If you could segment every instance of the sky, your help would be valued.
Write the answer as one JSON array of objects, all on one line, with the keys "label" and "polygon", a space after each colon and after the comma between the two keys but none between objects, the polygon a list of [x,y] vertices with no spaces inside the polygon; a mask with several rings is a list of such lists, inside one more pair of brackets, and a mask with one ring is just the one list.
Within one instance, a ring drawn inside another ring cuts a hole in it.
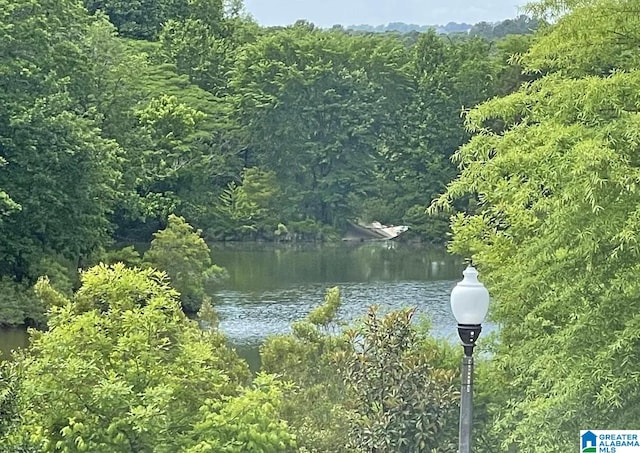
[{"label": "sky", "polygon": [[493,22],[516,17],[520,12],[518,7],[526,3],[526,0],[383,0],[244,0],[245,9],[260,25],[269,26],[294,24],[296,20],[303,19],[323,28],[328,28],[335,24],[346,25],[366,24],[375,26],[392,22],[401,22],[422,25],[444,25],[449,22],[467,23],[472,24],[483,21]]}]

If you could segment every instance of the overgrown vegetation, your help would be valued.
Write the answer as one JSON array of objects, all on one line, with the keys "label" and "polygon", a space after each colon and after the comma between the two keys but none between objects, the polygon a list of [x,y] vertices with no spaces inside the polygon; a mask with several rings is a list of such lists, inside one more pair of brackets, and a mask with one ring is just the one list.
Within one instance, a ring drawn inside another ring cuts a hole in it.
[{"label": "overgrown vegetation", "polygon": [[[493,294],[492,318],[502,326],[478,374],[478,449],[510,452],[571,451],[583,427],[632,428],[640,417],[638,244],[640,191],[639,0],[540,1],[529,8],[544,28],[533,36],[508,36],[495,43],[463,35],[444,40],[434,33],[374,35],[319,29],[303,21],[289,27],[263,29],[242,15],[241,4],[216,1],[105,2],[0,0],[0,73],[0,324],[36,324],[28,350],[0,366],[0,446],[3,451],[291,451],[340,452],[455,451],[457,354],[413,324],[411,310],[381,315],[375,309],[351,327],[338,323],[339,291],[329,290],[324,305],[293,326],[292,334],[269,339],[262,347],[263,373],[252,379],[244,362],[224,344],[208,294],[225,272],[214,264],[205,239],[315,240],[336,237],[347,221],[358,219],[408,224],[421,240],[443,240],[449,214],[453,213],[451,251],[474,258]],[[185,316],[200,309],[205,330]],[[424,215],[425,206],[441,193],[433,205],[434,217]],[[131,246],[135,241],[149,245],[143,254]]]},{"label": "overgrown vegetation", "polygon": [[82,274],[81,288],[70,297],[57,292],[45,278],[36,284],[36,293],[48,310],[46,331],[31,330],[30,346],[15,356],[13,362],[0,362],[0,409],[2,414],[0,447],[4,451],[90,451],[280,452],[295,451],[335,452],[374,451],[422,451],[431,446],[454,452],[455,429],[451,423],[457,400],[453,382],[457,368],[441,368],[441,345],[419,341],[424,335],[411,322],[411,310],[378,317],[374,309],[354,330],[345,330],[335,318],[340,302],[339,288],[328,289],[325,302],[294,326],[292,335],[271,338],[262,349],[264,371],[251,379],[246,363],[225,345],[224,337],[215,327],[203,329],[182,312],[179,294],[169,286],[167,274],[151,269],[130,268],[120,264],[95,266]]},{"label": "overgrown vegetation", "polygon": [[[447,230],[447,219],[425,216],[425,208],[457,173],[448,158],[467,138],[460,112],[520,83],[520,75],[505,68],[512,49],[494,48],[480,38],[443,39],[432,32],[410,35],[353,33],[342,29],[322,30],[304,21],[282,28],[261,28],[242,13],[242,2],[214,0],[118,2],[0,0],[0,39],[7,44],[0,54],[4,90],[0,94],[0,276],[9,284],[32,286],[42,274],[67,292],[78,287],[77,271],[108,258],[114,247],[151,242],[154,233],[168,227],[170,215],[182,217],[208,240],[336,240],[348,222],[357,220],[410,225],[410,238],[441,243]],[[37,311],[26,307],[0,309],[0,323],[41,322]],[[188,310],[198,309],[185,287],[176,281]]]},{"label": "overgrown vegetation", "polygon": [[577,433],[586,426],[631,429],[640,415],[637,323],[640,304],[638,282],[638,211],[640,91],[640,67],[637,53],[640,3],[628,1],[542,2],[534,6],[538,12],[557,18],[557,24],[537,37],[530,49],[517,58],[520,67],[538,78],[510,95],[481,104],[466,116],[467,127],[474,137],[453,156],[462,171],[435,206],[448,207],[456,198],[476,198],[478,211],[454,216],[452,250],[475,258],[496,297],[492,314],[502,327],[488,374],[483,379],[492,401],[485,429],[495,442],[495,451],[568,451],[574,448]]}]

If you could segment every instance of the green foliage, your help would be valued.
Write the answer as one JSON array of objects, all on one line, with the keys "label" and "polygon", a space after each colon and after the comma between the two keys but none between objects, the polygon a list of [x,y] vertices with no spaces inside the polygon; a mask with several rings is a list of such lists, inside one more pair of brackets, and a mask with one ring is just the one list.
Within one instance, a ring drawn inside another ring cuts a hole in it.
[{"label": "green foliage", "polygon": [[478,211],[454,216],[452,250],[475,259],[494,297],[492,316],[501,326],[499,341],[484,385],[496,392],[486,433],[500,443],[499,450],[516,449],[523,452],[548,450],[567,451],[574,446],[575,433],[585,425],[630,430],[640,415],[638,330],[638,243],[638,142],[640,73],[637,59],[638,29],[637,1],[541,2],[540,9],[567,7],[572,11],[541,35],[518,60],[527,71],[541,76],[509,96],[494,99],[472,110],[465,119],[473,138],[455,154],[461,173],[437,204],[444,207],[461,198],[474,196],[478,201]]},{"label": "green foliage", "polygon": [[3,221],[0,225],[0,247],[2,251],[0,273],[32,284],[38,276],[30,272],[46,255],[61,256],[75,261],[108,241],[110,232],[109,214],[113,206],[116,187],[120,178],[119,148],[115,143],[102,137],[90,114],[85,114],[77,97],[84,88],[92,66],[86,59],[84,43],[89,30],[89,17],[77,2],[20,1],[0,2],[0,39],[7,44],[0,53],[4,89],[0,101],[0,139],[3,160],[11,171],[0,172],[0,186],[3,190],[2,202]]},{"label": "green foliage", "polygon": [[[0,222],[2,222],[2,217],[8,215],[13,212],[21,209],[21,206],[13,201],[6,192],[0,190]],[[0,167],[7,163],[6,161],[0,157]]]},{"label": "green foliage", "polygon": [[228,123],[227,106],[212,95],[190,82],[188,76],[179,74],[175,65],[165,63],[161,57],[162,51],[157,43],[126,41],[126,50],[138,59],[135,78],[121,74],[121,78],[130,81],[134,90],[129,97],[133,99],[124,117],[129,119],[122,124],[115,124],[114,137],[126,151],[127,165],[116,218],[119,227],[118,236],[125,241],[147,241],[159,222],[164,222],[169,213],[179,213],[189,218],[207,230],[218,221],[215,199],[233,176],[239,173],[241,166],[232,136],[234,126]]},{"label": "green foliage", "polygon": [[30,268],[29,274],[40,277],[46,277],[51,285],[58,291],[67,295],[71,294],[77,283],[77,269],[74,269],[74,263],[62,259],[49,256],[45,256],[36,263]]},{"label": "green foliage", "polygon": [[203,328],[208,329],[216,329],[218,326],[218,317],[216,312],[209,297],[205,297],[202,302],[201,306],[197,313],[199,322],[201,323]]},{"label": "green foliage", "polygon": [[198,132],[199,124],[207,117],[204,113],[184,103],[178,101],[177,97],[164,95],[157,98],[151,99],[147,105],[136,112],[142,133],[146,135],[148,142],[148,149],[143,152],[145,169],[148,173],[145,178],[148,182],[143,186],[145,190],[157,193],[170,192],[175,193],[178,189],[180,178],[190,166],[197,165],[202,157],[202,151],[198,145]]},{"label": "green foliage", "polygon": [[282,414],[289,424],[291,430],[296,436],[301,451],[334,453],[349,452],[346,447],[347,425],[346,412],[343,406],[344,388],[340,377],[336,372],[332,356],[344,346],[344,340],[333,335],[337,327],[336,312],[340,305],[339,288],[327,289],[324,303],[313,311],[303,320],[293,324],[293,334],[270,337],[260,349],[262,366],[266,372],[278,374],[284,380],[292,384],[284,390]]},{"label": "green foliage", "polygon": [[449,233],[448,217],[443,215],[431,215],[427,213],[427,208],[422,205],[415,205],[407,209],[402,219],[402,224],[410,226],[409,231],[403,235],[404,239],[413,237],[418,239],[435,243],[441,242]]},{"label": "green foliage", "polygon": [[447,369],[435,369],[429,359],[429,353],[417,339],[416,332],[411,323],[413,310],[393,312],[380,319],[374,306],[363,320],[362,325],[346,333],[351,346],[338,359],[351,402],[352,413],[349,446],[360,451],[402,452],[418,452],[435,450],[445,452],[456,452],[457,393],[454,381],[457,372]]},{"label": "green foliage", "polygon": [[410,227],[410,233],[423,239],[442,241],[446,230],[441,222],[426,217],[419,206],[427,206],[430,201],[443,191],[445,184],[455,176],[455,169],[448,157],[468,138],[461,117],[462,111],[493,95],[495,88],[494,75],[497,69],[490,51],[490,46],[479,39],[447,40],[430,32],[421,35],[411,49],[412,55],[406,71],[411,80],[412,94],[410,98],[404,99],[393,119],[394,128],[386,136],[380,149],[381,157],[378,193],[365,204],[363,218],[394,224],[402,222]]},{"label": "green foliage", "polygon": [[16,326],[25,324],[34,325],[40,325],[44,323],[45,319],[45,310],[33,293],[25,284],[18,283],[8,277],[2,277],[0,280],[0,325]]},{"label": "green foliage", "polygon": [[308,218],[300,221],[291,221],[287,223],[286,227],[290,237],[304,241],[330,241],[339,239],[339,235],[336,229],[315,220]]},{"label": "green foliage", "polygon": [[[456,340],[452,342],[450,338],[437,338],[432,335],[432,324],[428,317],[423,315],[416,320],[412,319],[412,327],[415,332],[415,336],[414,340],[417,348],[421,353],[425,355],[426,359],[434,369],[453,371],[458,372],[461,364],[463,351]],[[481,366],[486,362],[480,357],[475,358],[479,363],[476,365]],[[483,344],[488,341],[484,340]]]},{"label": "green foliage", "polygon": [[332,288],[327,291],[324,303],[315,309],[303,320],[292,324],[293,334],[270,337],[261,349],[262,366],[268,372],[276,373],[292,384],[286,391],[282,414],[295,434],[302,451],[317,452],[396,451],[455,451],[457,431],[457,395],[454,380],[458,375],[459,353],[450,346],[430,337],[426,328],[412,325],[412,310],[391,313],[380,319],[374,309],[355,327],[344,331],[336,319],[340,304],[339,288]]},{"label": "green foliage", "polygon": [[476,24],[469,30],[468,35],[476,37],[482,37],[491,40],[517,35],[521,36],[533,33],[544,24],[538,18],[525,15],[520,15],[513,19],[509,19],[493,24],[485,22],[480,22]]},{"label": "green foliage", "polygon": [[278,208],[281,204],[281,191],[274,172],[261,170],[259,167],[245,168],[242,173],[242,182],[239,186],[234,182],[229,183],[227,188],[220,196],[220,213],[223,219],[227,221],[222,232],[217,233],[227,238],[270,238],[277,227],[278,219]]},{"label": "green foliage", "polygon": [[[548,58],[514,39],[493,55],[482,41],[457,38],[448,42],[432,34],[416,36],[350,34],[341,29],[321,30],[304,21],[282,29],[263,29],[244,16],[241,2],[216,0],[102,1],[0,0],[0,74],[5,88],[0,97],[0,276],[31,286],[42,274],[67,294],[77,283],[75,273],[115,243],[148,243],[170,214],[181,215],[215,239],[334,240],[348,223],[357,219],[410,224],[412,233],[429,239],[442,233],[439,226],[418,213],[455,173],[447,158],[465,138],[459,112],[498,92],[505,93],[538,76],[519,74],[524,58],[532,71],[557,70],[556,57]],[[634,41],[634,17],[622,21],[626,40]],[[588,55],[574,55],[577,69],[593,64]],[[9,323],[19,319],[22,308],[14,307]],[[606,20],[610,28],[615,22],[616,6]],[[551,36],[548,47],[566,50]],[[122,256],[130,264],[139,265],[137,256]],[[573,39],[570,29],[562,37],[567,43]],[[558,34],[569,21],[558,23]],[[505,70],[507,60],[516,64]]]},{"label": "green foliage", "polygon": [[351,37],[340,32],[324,32],[300,24],[260,36],[255,42],[244,46],[239,54],[230,82],[233,89],[236,115],[253,158],[261,168],[275,171],[288,204],[282,208],[285,224],[307,217],[336,226],[356,213],[358,201],[372,191],[373,173],[377,159],[377,135],[388,126],[388,114],[400,99],[396,94],[404,91],[402,68],[407,56],[401,42],[374,38]]},{"label": "green foliage", "polygon": [[[120,264],[110,267],[100,266],[83,273],[81,290],[71,299],[57,298],[63,302],[51,308],[48,332],[33,332],[29,352],[21,357],[14,368],[4,364],[0,400],[3,413],[1,428],[6,435],[0,441],[2,451],[190,451],[195,452],[294,451],[295,441],[279,417],[281,386],[272,376],[258,376],[253,388],[244,388],[248,378],[247,365],[225,346],[223,337],[215,331],[203,331],[181,311],[176,292],[169,287],[167,277],[158,271],[129,269]],[[49,293],[55,290],[43,282],[39,289]]]},{"label": "green foliage", "polygon": [[139,132],[145,138],[141,152],[142,171],[138,179],[138,191],[144,194],[147,214],[159,218],[165,218],[168,214],[176,211],[181,204],[189,199],[189,192],[196,189],[197,174],[206,178],[210,158],[206,154],[204,141],[207,136],[201,125],[207,117],[205,113],[178,100],[176,96],[163,95],[153,99],[136,113],[140,128]]},{"label": "green foliage", "polygon": [[120,262],[124,264],[128,267],[139,267],[142,263],[142,258],[139,252],[132,246],[125,246],[125,247],[118,249],[106,251],[100,257],[99,261],[100,261],[106,264],[114,264]]},{"label": "green foliage", "polygon": [[144,264],[165,271],[170,277],[172,286],[179,292],[183,308],[189,313],[195,313],[200,309],[202,302],[206,295],[206,287],[224,275],[224,269],[212,263],[210,249],[200,235],[200,231],[194,229],[181,217],[170,214],[166,228],[154,234],[154,238],[149,249],[144,255]]},{"label": "green foliage", "polygon": [[[146,269],[142,271],[126,268],[121,262],[111,266],[101,264],[86,271],[82,274],[82,287],[74,294],[74,303],[67,308],[73,313],[80,314],[90,311],[96,311],[100,313],[106,313],[113,310],[126,311],[138,307],[143,307],[147,305],[153,300],[163,296],[174,299],[178,297],[178,293],[171,287],[165,274],[153,269]],[[36,287],[40,295],[51,294],[48,290],[48,281],[44,285],[40,282]],[[57,303],[53,305],[62,307],[70,305]],[[118,285],[113,284],[113,278],[118,278]]]},{"label": "green foliage", "polygon": [[180,20],[176,19],[166,22],[159,37],[163,56],[167,62],[175,64],[179,73],[188,75],[191,82],[215,96],[221,97],[229,93],[229,79],[239,47],[252,41],[262,32],[256,24],[242,16],[242,0],[224,0],[226,11],[222,20],[214,14],[216,10],[203,10],[202,6],[206,6],[206,0],[200,3],[200,8],[193,2],[186,17]]},{"label": "green foliage", "polygon": [[13,116],[10,128],[3,142],[4,153],[12,168],[11,177],[4,176],[3,185],[21,205],[22,209],[2,224],[3,252],[10,257],[3,258],[5,273],[8,267],[18,274],[24,271],[14,257],[21,255],[35,259],[38,248],[55,252],[74,260],[108,241],[110,227],[107,215],[111,209],[114,198],[113,184],[119,177],[117,158],[118,149],[115,143],[101,139],[93,124],[71,112],[72,105],[64,95],[54,95],[38,101],[19,114]]},{"label": "green foliage", "polygon": [[187,74],[192,82],[210,93],[221,94],[226,90],[227,82],[227,75],[232,60],[230,55],[231,51],[229,44],[218,36],[216,32],[200,19],[194,18],[183,22],[171,21],[166,24],[160,37],[163,51],[169,61],[175,62],[177,68],[180,73]]},{"label": "green foliage", "polygon": [[556,24],[547,31],[523,58],[527,71],[544,73],[551,72],[560,72],[570,77],[581,77],[585,75],[606,76],[616,69],[623,70],[636,70],[640,61],[634,50],[640,40],[638,25],[637,3],[633,0],[613,1],[596,1],[590,0],[579,2],[569,0],[557,2],[542,1],[531,7],[539,13],[552,16],[564,13],[565,8],[571,10],[571,14],[564,15]]},{"label": "green foliage", "polygon": [[307,316],[306,321],[319,328],[325,328],[336,320],[337,312],[341,304],[339,288],[338,287],[334,287],[327,290],[324,303],[310,312]]},{"label": "green foliage", "polygon": [[517,90],[523,83],[533,81],[539,77],[539,74],[533,73],[525,73],[521,61],[521,56],[528,51],[535,39],[533,35],[510,35],[496,43],[497,54],[496,56],[499,68],[496,78],[496,94],[500,96],[505,96]]},{"label": "green foliage", "polygon": [[0,356],[0,439],[6,439],[15,429],[19,421],[18,385],[19,381],[17,370],[17,365],[14,361],[9,361]]},{"label": "green foliage", "polygon": [[173,148],[177,146],[180,141],[194,133],[198,124],[205,116],[205,114],[179,102],[175,96],[163,96],[156,99],[152,99],[146,107],[138,112],[139,120],[143,128],[147,130],[155,141],[162,147]]},{"label": "green foliage", "polygon": [[120,34],[127,37],[151,40],[156,38],[163,25],[170,19],[183,19],[191,15],[201,14],[208,22],[216,22],[221,21],[223,12],[223,2],[219,0],[142,0],[134,2],[123,0],[84,0],[84,4],[91,13],[100,10],[107,14],[112,23],[117,27]]},{"label": "green foliage", "polygon": [[[208,400],[200,409],[203,413],[203,420],[194,427],[194,432],[202,438],[207,439],[184,451],[191,453],[219,452],[224,453],[292,453],[297,451],[295,437],[288,430],[286,422],[278,419],[283,394],[282,385],[272,376],[260,373],[255,379],[253,388],[236,397],[218,401]],[[211,438],[211,433],[215,433],[215,437]]]}]

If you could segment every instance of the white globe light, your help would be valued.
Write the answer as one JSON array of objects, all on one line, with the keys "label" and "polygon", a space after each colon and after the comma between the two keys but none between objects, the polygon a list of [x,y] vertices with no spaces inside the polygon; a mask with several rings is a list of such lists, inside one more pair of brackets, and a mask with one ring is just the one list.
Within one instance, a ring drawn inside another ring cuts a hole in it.
[{"label": "white globe light", "polygon": [[489,295],[488,291],[482,283],[478,281],[478,271],[470,265],[463,271],[464,278],[454,288],[451,293],[450,303],[453,314],[459,324],[472,325],[478,325],[482,323],[487,315],[489,304]]}]

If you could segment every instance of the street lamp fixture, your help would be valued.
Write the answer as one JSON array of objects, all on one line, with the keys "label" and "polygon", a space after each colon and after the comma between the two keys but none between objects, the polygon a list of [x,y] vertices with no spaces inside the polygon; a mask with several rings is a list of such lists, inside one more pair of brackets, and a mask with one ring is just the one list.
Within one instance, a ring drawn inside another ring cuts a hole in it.
[{"label": "street lamp fixture", "polygon": [[481,331],[481,325],[487,315],[489,304],[489,293],[483,284],[478,281],[478,271],[470,264],[463,272],[464,278],[452,290],[450,299],[452,312],[458,323],[458,331],[464,350],[464,355],[461,370],[461,397],[459,435],[459,453],[471,453],[471,440],[473,405],[472,397],[473,389],[473,349]]}]

